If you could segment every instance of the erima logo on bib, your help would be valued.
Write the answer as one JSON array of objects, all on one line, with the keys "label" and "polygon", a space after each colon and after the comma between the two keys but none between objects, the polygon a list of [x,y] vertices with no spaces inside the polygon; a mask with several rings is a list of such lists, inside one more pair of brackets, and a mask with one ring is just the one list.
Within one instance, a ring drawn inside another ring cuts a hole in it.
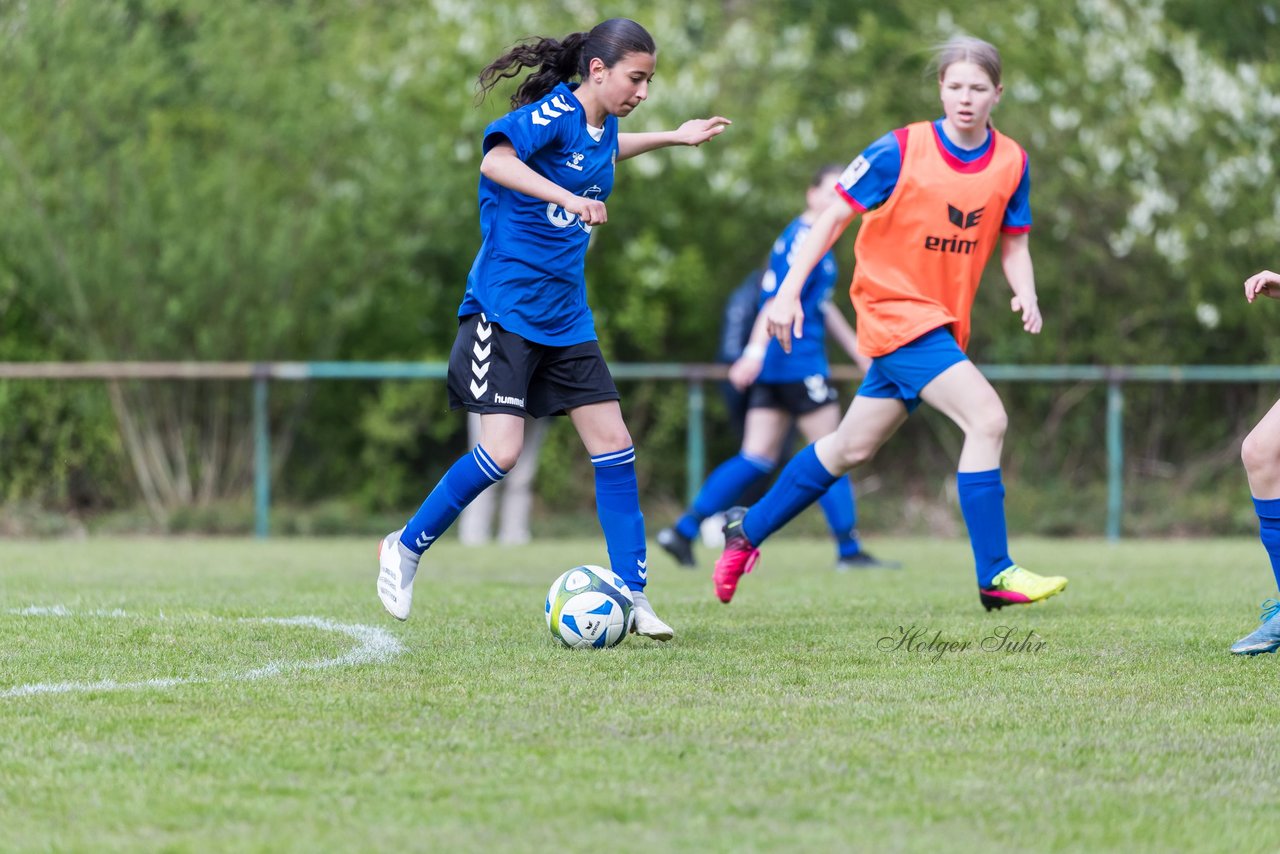
[{"label": "erima logo on bib", "polygon": [[[956,237],[947,238],[936,236],[926,236],[923,247],[925,250],[968,255],[973,254],[978,244],[978,240],[967,240]],[[947,203],[948,220],[954,227],[965,230],[978,226],[985,211],[985,207],[966,212],[959,209],[953,205]]]},{"label": "erima logo on bib", "polygon": [[967,229],[978,225],[984,212],[985,208],[980,208],[966,213],[948,203],[948,216],[951,223],[955,226],[962,229]]}]

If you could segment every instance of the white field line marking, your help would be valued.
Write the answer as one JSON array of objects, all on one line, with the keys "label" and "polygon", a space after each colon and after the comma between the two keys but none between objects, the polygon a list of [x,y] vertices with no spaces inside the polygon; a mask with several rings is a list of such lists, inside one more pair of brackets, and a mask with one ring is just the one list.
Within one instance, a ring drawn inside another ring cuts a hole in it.
[{"label": "white field line marking", "polygon": [[[71,682],[26,684],[0,691],[0,699],[41,694],[130,690],[149,688],[161,688],[218,681],[241,681],[269,678],[294,672],[386,662],[404,652],[404,644],[384,629],[358,624],[347,624],[311,615],[286,618],[238,618],[234,622],[304,627],[344,634],[356,641],[356,645],[340,656],[317,661],[276,661],[249,671],[228,673],[209,678],[181,677],[122,682],[108,679],[94,682]],[[78,616],[101,617],[128,617],[128,613],[119,609],[105,610],[74,611],[60,605],[46,607],[35,606],[7,611],[10,615],[62,617]],[[199,616],[189,619],[198,620],[224,621],[224,618]],[[170,619],[161,614],[154,618],[160,620]]]}]

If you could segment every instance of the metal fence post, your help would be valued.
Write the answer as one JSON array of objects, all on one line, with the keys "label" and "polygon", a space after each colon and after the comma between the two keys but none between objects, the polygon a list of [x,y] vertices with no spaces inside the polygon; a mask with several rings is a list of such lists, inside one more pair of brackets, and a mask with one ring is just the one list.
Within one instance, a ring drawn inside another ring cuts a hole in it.
[{"label": "metal fence post", "polygon": [[270,438],[268,420],[268,391],[269,373],[265,365],[257,365],[254,370],[253,420],[254,452],[255,536],[261,540],[269,536],[269,514],[271,483],[270,460]]},{"label": "metal fence post", "polygon": [[705,406],[703,385],[700,380],[690,379],[688,389],[687,469],[687,503],[691,506],[701,487],[704,476],[705,464],[704,414]]},{"label": "metal fence post", "polygon": [[1108,493],[1106,532],[1107,540],[1114,542],[1121,538],[1123,503],[1123,477],[1124,463],[1123,418],[1124,399],[1121,381],[1113,377],[1108,383],[1106,440],[1107,445]]}]

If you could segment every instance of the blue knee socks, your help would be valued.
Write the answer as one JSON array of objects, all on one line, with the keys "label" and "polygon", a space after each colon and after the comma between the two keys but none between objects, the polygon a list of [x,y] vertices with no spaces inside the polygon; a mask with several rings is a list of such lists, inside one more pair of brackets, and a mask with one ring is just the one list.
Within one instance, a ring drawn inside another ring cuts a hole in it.
[{"label": "blue knee socks", "polygon": [[745,489],[771,472],[774,466],[771,461],[740,453],[718,466],[707,478],[695,499],[691,508],[675,525],[675,529],[686,539],[694,539],[698,534],[700,522],[705,519],[734,505]]},{"label": "blue knee socks", "polygon": [[413,517],[407,522],[399,541],[411,553],[421,555],[453,522],[462,510],[486,488],[503,479],[507,473],[495,464],[490,456],[479,444],[473,450],[456,461],[427,497]]},{"label": "blue knee socks", "polygon": [[860,553],[860,546],[856,533],[856,511],[855,496],[851,480],[848,475],[844,475],[834,482],[828,490],[818,500],[827,520],[829,528],[836,540],[839,558],[848,558]]},{"label": "blue knee socks", "polygon": [[965,520],[975,560],[977,579],[980,587],[989,587],[995,576],[1013,564],[1007,553],[1007,533],[1003,502],[1004,494],[1000,468],[979,472],[958,472],[957,485],[962,513]]},{"label": "blue knee socks", "polygon": [[647,581],[647,557],[644,522],[639,502],[634,447],[629,447],[623,450],[591,457],[595,472],[597,514],[604,534],[611,567],[633,590],[643,590]]},{"label": "blue knee socks", "polygon": [[784,468],[777,481],[757,504],[753,505],[743,521],[743,531],[753,545],[758,546],[771,534],[782,527],[806,507],[819,499],[837,481],[837,476],[828,472],[819,460],[812,444],[794,456]]},{"label": "blue knee socks", "polygon": [[1260,524],[1260,537],[1270,559],[1278,588],[1280,588],[1280,498],[1274,499],[1262,499],[1254,498],[1253,500]]}]

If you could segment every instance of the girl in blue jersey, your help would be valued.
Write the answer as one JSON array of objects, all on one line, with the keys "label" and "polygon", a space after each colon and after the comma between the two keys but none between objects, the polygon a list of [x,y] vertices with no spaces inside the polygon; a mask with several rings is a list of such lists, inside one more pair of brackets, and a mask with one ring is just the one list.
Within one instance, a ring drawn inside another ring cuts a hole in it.
[{"label": "girl in blue jersey", "polygon": [[[806,210],[788,225],[774,243],[758,295],[758,315],[743,355],[732,364],[729,380],[738,390],[748,390],[747,411],[741,452],[716,468],[705,481],[692,505],[674,526],[659,531],[656,541],[683,566],[695,566],[692,543],[703,520],[732,506],[750,485],[768,476],[776,464],[787,434],[795,424],[810,443],[836,430],[839,420],[838,394],[829,382],[824,336],[827,330],[865,372],[870,361],[858,353],[855,332],[830,300],[838,271],[833,251],[828,251],[804,283],[800,297],[805,310],[805,335],[796,341],[789,355],[768,334],[765,315],[779,284],[788,272],[796,247],[803,241],[815,219],[838,198],[834,187],[844,167],[830,164],[817,172],[806,193]],[[819,500],[837,545],[837,569],[895,567],[862,551],[856,533],[856,509],[851,481],[847,476],[838,479]]]},{"label": "girl in blue jersey", "polygon": [[503,478],[522,452],[526,417],[568,414],[594,465],[597,508],[613,570],[625,580],[635,596],[634,631],[663,641],[672,638],[673,630],[656,615],[644,592],[647,570],[644,524],[639,503],[632,442],[620,412],[619,396],[599,348],[585,290],[584,258],[592,228],[605,222],[616,162],[668,145],[700,145],[722,132],[729,123],[724,117],[690,120],[673,131],[632,134],[618,133],[618,122],[646,99],[655,68],[656,47],[650,34],[633,20],[612,19],[561,40],[541,38],[516,46],[480,72],[481,97],[502,80],[534,67],[512,98],[513,111],[489,125],[484,134],[479,197],[482,244],[472,266],[459,312],[459,330],[450,359],[448,386],[451,406],[481,414],[481,441],[450,468],[405,527],[380,541],[378,595],[392,616],[407,619],[419,558],[478,494]]},{"label": "girl in blue jersey", "polygon": [[[1276,403],[1243,441],[1242,457],[1260,526],[1260,536],[1271,563],[1277,586],[1280,587],[1280,403]],[[1275,652],[1280,648],[1280,599],[1264,600],[1260,627],[1231,646],[1231,653],[1250,655]],[[1251,303],[1260,295],[1280,300],[1280,274],[1265,269],[1244,282],[1245,298]]]}]

